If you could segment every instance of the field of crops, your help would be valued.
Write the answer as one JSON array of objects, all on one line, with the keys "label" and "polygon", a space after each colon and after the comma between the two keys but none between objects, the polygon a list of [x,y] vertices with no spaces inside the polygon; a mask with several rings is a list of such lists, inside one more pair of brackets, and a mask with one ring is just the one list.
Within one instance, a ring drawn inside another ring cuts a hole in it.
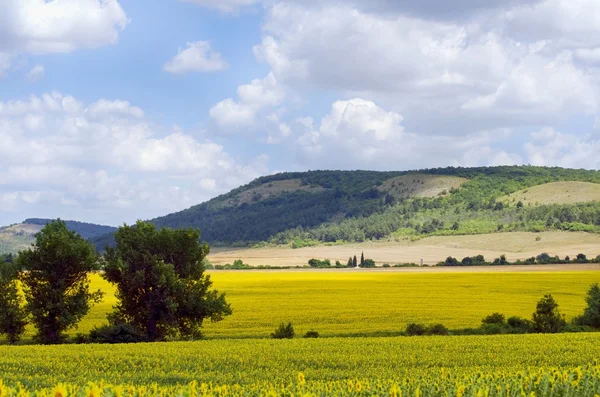
[{"label": "field of crops", "polygon": [[[559,308],[569,319],[581,313],[585,305],[584,297],[591,284],[600,281],[600,271],[576,272],[486,273],[463,273],[459,274],[437,273],[354,272],[318,271],[286,272],[264,271],[215,271],[211,273],[216,288],[225,292],[234,309],[234,314],[219,323],[205,325],[205,336],[210,337],[267,337],[280,322],[292,321],[298,335],[313,329],[326,336],[355,334],[372,335],[379,333],[393,333],[403,330],[408,322],[442,323],[451,328],[478,326],[483,317],[494,312],[530,317],[538,300],[546,293],[551,293],[560,304]],[[98,276],[93,275],[93,287],[107,291],[103,304],[95,306],[88,316],[72,334],[88,331],[96,325],[105,322],[106,314],[115,302],[111,287]]]},{"label": "field of crops", "polygon": [[[106,395],[128,395],[129,386],[143,386],[135,390],[143,395],[165,395],[154,392],[159,389],[171,395],[200,395],[204,389],[218,395],[304,394],[309,393],[321,394],[362,395],[368,394],[416,396],[439,395],[439,389],[453,395],[532,395],[570,395],[593,396],[600,393],[600,368],[595,360],[599,358],[600,334],[579,334],[505,336],[362,338],[345,338],[278,340],[219,340],[112,346],[106,345],[81,345],[0,347],[0,374],[5,385],[15,388],[18,383],[30,390],[55,388],[59,383],[75,385],[87,396],[100,396],[100,389],[105,387]],[[68,395],[73,395],[75,386],[65,386]],[[116,391],[105,385],[122,385]],[[94,391],[89,381],[97,385]],[[5,389],[0,395],[10,395]],[[572,393],[562,393],[568,388]]]}]

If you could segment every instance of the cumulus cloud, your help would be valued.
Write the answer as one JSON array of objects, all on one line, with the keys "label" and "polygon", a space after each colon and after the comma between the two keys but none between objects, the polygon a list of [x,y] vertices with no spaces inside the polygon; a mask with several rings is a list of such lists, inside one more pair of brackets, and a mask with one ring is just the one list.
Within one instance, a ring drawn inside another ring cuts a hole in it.
[{"label": "cumulus cloud", "polygon": [[579,168],[596,169],[600,168],[600,160],[597,155],[600,145],[600,137],[590,134],[584,134],[562,133],[551,127],[546,127],[538,131],[530,134],[530,140],[526,143],[525,148],[529,162],[534,165],[545,166],[559,166],[571,168]]},{"label": "cumulus cloud", "polygon": [[261,3],[261,0],[178,0],[181,2],[197,4],[197,5],[210,8],[219,10],[223,12],[230,13],[234,13],[238,12],[241,8]]},{"label": "cumulus cloud", "polygon": [[128,22],[128,18],[117,0],[65,0],[57,1],[35,0],[5,0],[0,3],[0,76],[3,62],[6,66],[8,56],[25,53],[37,54],[60,53],[67,53],[82,48],[94,48],[116,43],[120,33],[125,27]]},{"label": "cumulus cloud", "polygon": [[213,72],[223,70],[229,66],[222,57],[220,53],[213,51],[209,42],[206,41],[188,42],[186,49],[179,49],[178,54],[170,61],[165,64],[163,68],[166,71],[173,74],[181,74],[191,72]]},{"label": "cumulus cloud", "polygon": [[243,127],[249,126],[255,123],[257,114],[265,110],[281,104],[285,97],[285,91],[279,84],[274,75],[271,73],[263,79],[255,79],[249,84],[239,86],[237,90],[238,99],[237,101],[231,98],[226,99],[218,103],[210,109],[209,114],[219,127],[225,130],[237,130]]},{"label": "cumulus cloud", "polygon": [[34,211],[49,210],[44,216],[78,217],[92,221],[115,224],[165,214],[202,202],[218,193],[227,191],[258,176],[268,172],[266,157],[260,156],[246,163],[240,163],[226,151],[224,147],[212,141],[198,139],[193,134],[152,124],[145,118],[143,110],[124,101],[102,99],[92,103],[85,103],[73,97],[54,92],[21,100],[0,102],[0,157],[4,165],[0,171],[0,196],[10,209],[23,214],[42,214]]},{"label": "cumulus cloud", "polygon": [[487,131],[470,135],[460,140],[448,135],[426,136],[407,131],[403,125],[403,117],[398,113],[386,110],[371,101],[358,98],[345,101],[337,101],[332,105],[331,112],[323,118],[317,127],[312,118],[301,118],[296,120],[295,129],[302,132],[296,142],[303,150],[304,161],[316,164],[320,167],[355,169],[406,169],[455,165],[480,165],[521,164],[521,156],[493,147],[497,141],[506,138],[507,131]]}]

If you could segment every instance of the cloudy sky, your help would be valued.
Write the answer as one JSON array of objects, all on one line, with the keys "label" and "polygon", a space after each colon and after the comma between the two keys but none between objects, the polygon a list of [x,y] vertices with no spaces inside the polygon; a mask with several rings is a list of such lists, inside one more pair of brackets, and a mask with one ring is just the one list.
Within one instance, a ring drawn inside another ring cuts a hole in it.
[{"label": "cloudy sky", "polygon": [[252,0],[0,0],[0,225],[14,223],[29,217],[55,217],[115,225],[174,212],[206,200],[260,176],[279,171],[326,169],[399,170],[454,165],[534,164],[596,169],[600,167],[600,1],[590,0]]}]

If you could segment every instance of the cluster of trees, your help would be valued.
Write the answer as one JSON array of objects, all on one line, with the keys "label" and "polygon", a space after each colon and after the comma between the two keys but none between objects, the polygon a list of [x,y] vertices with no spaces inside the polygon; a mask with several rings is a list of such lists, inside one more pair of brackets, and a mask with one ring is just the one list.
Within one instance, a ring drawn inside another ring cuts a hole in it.
[{"label": "cluster of trees", "polygon": [[547,253],[541,253],[540,255],[523,260],[517,260],[512,262],[507,259],[505,255],[502,255],[491,262],[486,261],[484,255],[478,255],[470,257],[466,257],[459,261],[458,259],[450,256],[444,262],[440,262],[435,266],[479,266],[502,265],[529,265],[540,264],[544,265],[549,264],[591,263],[600,263],[600,255],[599,255],[592,259],[588,259],[585,254],[581,253],[572,258],[567,255],[564,259],[557,256],[552,256]]},{"label": "cluster of trees", "polygon": [[[76,325],[102,297],[102,292],[90,290],[88,273],[104,268],[102,276],[116,287],[118,303],[108,317],[109,325],[94,330],[88,337],[81,336],[79,341],[107,342],[158,341],[173,337],[198,337],[204,319],[219,321],[233,312],[224,295],[211,288],[212,282],[204,272],[203,260],[209,252],[208,246],[199,242],[200,232],[193,229],[157,229],[154,225],[140,221],[134,226],[123,226],[115,233],[116,247],[108,249],[104,256],[98,256],[90,243],[78,234],[68,229],[65,222],[58,220],[47,224],[37,236],[31,249],[20,252],[13,262],[0,264],[0,334],[5,334],[13,344],[20,339],[28,322],[36,328],[35,340],[45,344],[56,344],[66,340],[65,332]],[[19,294],[19,281],[24,293]]]},{"label": "cluster of trees", "polygon": [[312,258],[308,262],[309,266],[313,268],[355,268],[359,267],[362,268],[375,268],[376,264],[374,260],[370,259],[366,259],[363,253],[365,252],[361,253],[360,262],[356,255],[349,257],[349,258],[346,264],[342,264],[340,261],[336,261],[333,267],[329,259],[321,260]]},{"label": "cluster of trees", "polygon": [[[600,288],[598,284],[593,284],[588,291],[585,300],[587,304],[582,315],[574,318],[571,323],[567,323],[564,316],[560,312],[556,301],[549,293],[539,300],[531,319],[514,316],[507,318],[502,313],[494,313],[482,319],[480,327],[457,330],[450,332],[447,329],[445,334],[481,334],[485,335],[496,334],[554,333],[565,332],[577,332],[596,331],[600,330]],[[410,336],[435,334],[429,330],[433,327],[413,323],[408,325],[405,333]],[[436,327],[444,329],[439,323]],[[445,333],[437,333],[438,336]]]}]

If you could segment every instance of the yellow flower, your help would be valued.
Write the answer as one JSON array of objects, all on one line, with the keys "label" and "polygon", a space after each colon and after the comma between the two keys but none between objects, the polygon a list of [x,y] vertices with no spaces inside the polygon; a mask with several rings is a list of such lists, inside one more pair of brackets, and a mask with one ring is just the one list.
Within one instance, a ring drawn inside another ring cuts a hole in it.
[{"label": "yellow flower", "polygon": [[55,397],[67,397],[67,392],[66,387],[62,384],[58,384],[52,391],[52,396]]},{"label": "yellow flower", "polygon": [[299,372],[298,375],[298,382],[301,386],[305,384],[306,382],[304,374],[301,372]]}]

